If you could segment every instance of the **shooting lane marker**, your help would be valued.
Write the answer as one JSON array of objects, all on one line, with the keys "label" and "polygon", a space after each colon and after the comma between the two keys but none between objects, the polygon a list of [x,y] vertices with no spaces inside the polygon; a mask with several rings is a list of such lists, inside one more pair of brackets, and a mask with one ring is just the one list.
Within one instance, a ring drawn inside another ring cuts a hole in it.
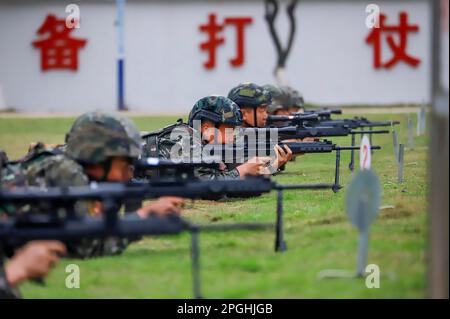
[{"label": "shooting lane marker", "polygon": [[[373,142],[372,138],[373,140],[373,135],[371,134],[369,134],[369,141],[370,145],[374,144],[371,142]],[[369,128],[369,131],[373,131],[373,127],[371,125]],[[370,153],[373,154],[374,151],[370,149]]]},{"label": "shooting lane marker", "polygon": [[408,127],[408,148],[413,149],[414,147],[414,138],[413,127],[413,123],[412,119],[410,115],[408,115],[407,123]]},{"label": "shooting lane marker", "polygon": [[393,146],[395,159],[398,164],[399,145],[398,140],[398,134],[396,130],[394,128],[392,133],[393,135]]},{"label": "shooting lane marker", "polygon": [[200,269],[200,260],[199,237],[199,231],[195,229],[195,230],[191,231],[191,260],[193,287],[193,293],[195,299],[203,299],[201,292]]},{"label": "shooting lane marker", "polygon": [[284,241],[283,220],[283,192],[280,188],[278,191],[277,189],[277,204],[276,233],[275,248],[275,252],[283,252],[287,250],[287,247],[285,239]]},{"label": "shooting lane marker", "polygon": [[398,163],[397,161],[398,167],[398,171],[397,180],[398,184],[404,183],[403,182],[403,176],[404,158],[404,144],[400,144],[399,146],[398,159]]},{"label": "shooting lane marker", "polygon": [[425,134],[426,130],[426,108],[425,103],[422,107],[421,112],[421,117],[422,121],[421,126],[422,135]]},{"label": "shooting lane marker", "polygon": [[[351,150],[351,157],[350,162],[348,166],[350,171],[353,172],[354,170],[354,163],[355,151],[353,150]],[[355,135],[357,134],[351,134],[351,145],[352,147],[356,145],[356,139]]]},{"label": "shooting lane marker", "polygon": [[417,135],[420,136],[424,134],[425,133],[426,125],[426,109],[425,102],[423,101],[420,109],[417,113]]}]

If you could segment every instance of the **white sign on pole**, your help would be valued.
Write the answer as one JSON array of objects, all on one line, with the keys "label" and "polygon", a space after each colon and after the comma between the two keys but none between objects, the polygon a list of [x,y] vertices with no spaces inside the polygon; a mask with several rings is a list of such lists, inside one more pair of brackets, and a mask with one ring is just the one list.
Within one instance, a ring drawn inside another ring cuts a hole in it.
[{"label": "white sign on pole", "polygon": [[371,166],[371,148],[370,141],[367,135],[364,135],[361,141],[360,152],[360,170],[370,170]]}]

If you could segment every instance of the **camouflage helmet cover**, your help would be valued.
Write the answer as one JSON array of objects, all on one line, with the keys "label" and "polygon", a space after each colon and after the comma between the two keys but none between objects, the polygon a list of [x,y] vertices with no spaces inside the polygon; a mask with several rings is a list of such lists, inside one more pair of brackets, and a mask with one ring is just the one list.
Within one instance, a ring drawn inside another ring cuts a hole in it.
[{"label": "camouflage helmet cover", "polygon": [[272,97],[272,101],[267,110],[269,113],[273,113],[278,110],[283,109],[288,109],[290,105],[291,99],[289,94],[286,90],[281,87],[278,87],[274,85],[266,84],[268,85],[264,85],[264,88],[270,92]]},{"label": "camouflage helmet cover", "polygon": [[281,88],[286,91],[289,96],[289,101],[290,99],[289,106],[291,106],[300,108],[304,108],[304,100],[302,94],[298,91],[293,88],[288,86],[285,86]]},{"label": "camouflage helmet cover", "polygon": [[113,157],[121,156],[131,158],[136,158],[140,156],[142,140],[138,130],[132,121],[128,118],[117,115],[99,112],[88,112],[77,118],[66,137],[67,148],[66,149],[66,154],[71,157],[82,163],[99,164]]},{"label": "camouflage helmet cover", "polygon": [[188,123],[192,128],[194,120],[201,120],[205,119],[210,121],[216,124],[228,124],[234,126],[238,126],[242,125],[242,114],[237,104],[228,98],[221,96],[216,95],[212,95],[203,98],[197,101],[190,112],[189,117]]},{"label": "camouflage helmet cover", "polygon": [[242,83],[230,90],[228,98],[235,102],[239,107],[249,107],[256,108],[262,106],[269,106],[271,103],[272,97],[270,92],[263,87],[257,85],[253,83]]}]

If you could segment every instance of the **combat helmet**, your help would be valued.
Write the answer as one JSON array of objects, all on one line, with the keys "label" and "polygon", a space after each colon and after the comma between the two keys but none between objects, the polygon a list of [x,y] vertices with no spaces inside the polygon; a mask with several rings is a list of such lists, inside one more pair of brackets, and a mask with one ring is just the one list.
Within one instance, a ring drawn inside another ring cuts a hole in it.
[{"label": "combat helmet", "polygon": [[288,92],[284,89],[280,87],[273,85],[268,84],[263,86],[267,91],[269,91],[272,97],[271,104],[267,107],[267,112],[271,114],[275,113],[278,110],[284,109],[288,109],[291,104],[291,97]]},{"label": "combat helmet", "polygon": [[271,102],[272,98],[270,92],[263,87],[260,86],[253,83],[242,83],[230,90],[228,98],[235,102],[239,107],[249,107],[256,108],[262,106],[269,106]]},{"label": "combat helmet", "polygon": [[233,126],[242,126],[242,114],[237,104],[228,98],[221,96],[215,95],[211,95],[198,100],[195,104],[190,112],[189,117],[188,123],[192,128],[194,120],[208,120],[212,122],[217,125],[223,124],[227,124]]},{"label": "combat helmet", "polygon": [[288,94],[289,98],[289,107],[297,107],[301,109],[304,109],[304,100],[303,96],[300,92],[293,88],[289,86],[283,86],[282,89]]},{"label": "combat helmet", "polygon": [[100,164],[109,160],[113,157],[126,157],[132,159],[138,158],[141,153],[141,148],[142,140],[138,130],[132,121],[125,117],[108,113],[98,112],[88,112],[77,118],[66,137],[66,154],[82,164]]}]

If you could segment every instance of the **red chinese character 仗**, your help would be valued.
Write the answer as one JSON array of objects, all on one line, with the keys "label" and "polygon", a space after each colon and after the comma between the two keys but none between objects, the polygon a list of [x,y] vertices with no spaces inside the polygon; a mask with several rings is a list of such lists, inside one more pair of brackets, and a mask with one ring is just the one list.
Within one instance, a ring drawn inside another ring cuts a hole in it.
[{"label": "red chinese character \u4ed7", "polygon": [[[413,32],[419,32],[419,25],[408,25],[408,14],[405,12],[400,12],[399,17],[399,25],[386,25],[386,20],[387,18],[385,14],[380,14],[379,28],[373,28],[372,30],[366,39],[366,43],[373,45],[374,58],[373,63],[375,69],[384,68],[388,69],[401,61],[403,61],[413,67],[417,67],[421,61],[420,59],[412,56],[407,53],[408,33]],[[386,38],[389,47],[393,54],[392,58],[383,64],[381,55],[382,47],[382,36],[384,32],[388,34]],[[393,33],[397,33],[400,40],[396,43],[392,34]]]},{"label": "red chinese character \u4ed7", "polygon": [[46,17],[44,22],[38,30],[37,33],[42,36],[48,34],[47,38],[40,40],[33,41],[33,46],[41,50],[41,69],[45,71],[53,69],[61,69],[78,70],[78,50],[84,47],[87,41],[86,39],[71,38],[70,33],[74,30],[71,28],[67,28],[64,19],[59,19],[51,14]]},{"label": "red chinese character \u4ed7", "polygon": [[234,25],[236,30],[236,56],[229,61],[233,67],[237,67],[243,65],[245,61],[245,53],[244,49],[245,39],[245,27],[254,21],[251,17],[226,17],[223,24],[218,24],[216,14],[210,13],[208,19],[208,23],[200,25],[199,30],[208,34],[208,40],[200,44],[200,50],[208,52],[208,60],[203,64],[206,69],[213,69],[216,64],[216,54],[218,46],[219,46],[225,43],[225,39],[219,36],[221,32],[223,32],[225,25]]}]

